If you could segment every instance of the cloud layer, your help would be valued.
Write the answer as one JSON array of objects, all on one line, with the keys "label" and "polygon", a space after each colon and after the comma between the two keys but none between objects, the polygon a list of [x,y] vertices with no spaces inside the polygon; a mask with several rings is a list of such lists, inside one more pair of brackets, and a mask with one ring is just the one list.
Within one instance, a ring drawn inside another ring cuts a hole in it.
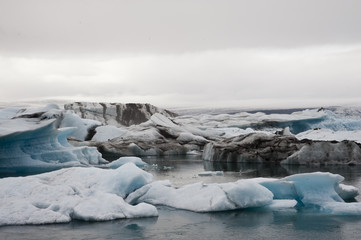
[{"label": "cloud layer", "polygon": [[77,0],[1,0],[0,8],[0,101],[10,101],[36,99],[53,99],[130,102],[149,102],[160,106],[263,107],[284,107],[340,104],[359,101],[361,44],[361,0],[341,1],[337,0],[301,1],[279,0],[256,0],[252,1],[234,0],[221,1],[215,0],[130,0],[119,1]]},{"label": "cloud layer", "polygon": [[147,102],[163,106],[214,106],[218,107],[231,106],[251,107],[278,106],[329,105],[357,101],[359,97],[359,89],[361,85],[361,69],[358,65],[361,61],[361,45],[352,45],[348,46],[334,46],[287,49],[234,49],[198,52],[183,54],[170,54],[158,55],[154,54],[129,56],[122,58],[64,58],[60,59],[42,58],[12,58],[4,57],[0,59],[1,72],[0,95],[3,101],[11,99],[60,98],[65,98],[106,101]]}]

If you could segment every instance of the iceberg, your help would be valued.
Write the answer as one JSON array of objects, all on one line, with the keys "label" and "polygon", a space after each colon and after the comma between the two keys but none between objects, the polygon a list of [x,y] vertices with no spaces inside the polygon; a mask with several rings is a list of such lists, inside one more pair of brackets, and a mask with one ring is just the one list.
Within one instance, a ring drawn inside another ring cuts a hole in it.
[{"label": "iceberg", "polygon": [[134,163],[129,162],[115,169],[105,169],[93,167],[74,167],[32,176],[0,179],[0,225],[37,224],[69,222],[74,219],[86,221],[103,221],[124,218],[153,217],[158,216],[157,206],[162,205],[174,208],[198,212],[210,212],[227,211],[239,209],[257,209],[269,211],[276,211],[305,209],[315,214],[344,215],[361,215],[361,203],[347,203],[343,201],[358,196],[358,188],[341,184],[343,177],[336,174],[318,172],[292,175],[281,179],[267,178],[243,179],[234,182],[205,184],[201,182],[175,187],[169,180],[159,181],[153,181],[152,175],[137,167]]},{"label": "iceberg", "polygon": [[152,181],[152,175],[143,171],[130,162],[116,169],[102,169],[91,167],[87,168],[81,167],[75,167],[32,176],[0,179],[0,225],[38,224],[68,222],[74,219],[89,221],[102,221],[123,218],[148,217],[158,216],[157,209],[153,206],[145,203],[141,203],[136,205],[130,205],[122,199],[130,193]]},{"label": "iceberg", "polygon": [[72,127],[76,129],[67,137],[71,137],[82,141],[86,140],[90,140],[93,136],[92,131],[93,133],[94,129],[102,125],[99,121],[97,121],[89,119],[83,119],[81,118],[72,111],[69,110],[62,113],[59,118],[60,123],[59,128]]},{"label": "iceberg", "polygon": [[5,172],[32,173],[48,171],[64,167],[77,166],[85,166],[102,164],[107,163],[102,157],[95,147],[74,147],[67,142],[67,136],[73,132],[75,128],[62,128],[58,129],[55,127],[56,123],[56,119],[39,121],[35,119],[17,118],[18,119],[4,120],[0,121],[0,171]]},{"label": "iceberg", "polygon": [[264,208],[276,210],[287,208],[316,208],[318,213],[335,214],[354,214],[356,215],[361,213],[361,203],[345,203],[345,200],[353,199],[359,194],[358,189],[352,186],[340,184],[345,178],[337,174],[317,172],[293,175],[280,179],[263,178],[247,179],[243,179],[233,183],[211,184],[205,184],[201,182],[188,185],[178,188],[174,187],[168,180],[162,181],[156,181],[146,185],[132,193],[125,200],[131,204],[144,202],[156,205],[163,205],[175,208],[199,212],[206,212],[221,211],[250,208]]},{"label": "iceberg", "polygon": [[256,183],[249,181],[233,183],[217,184],[204,184],[201,182],[184,186],[180,188],[173,187],[169,181],[156,181],[139,189],[133,193],[130,194],[126,200],[128,203],[132,204],[144,202],[156,205],[164,205],[179,209],[189,210],[197,212],[207,212],[231,210],[253,207],[259,207],[267,205],[271,203],[273,199],[273,194],[266,188]]},{"label": "iceberg", "polygon": [[114,169],[118,168],[123,165],[130,162],[135,164],[136,166],[141,168],[146,166],[148,165],[146,162],[142,161],[142,159],[138,157],[121,157],[116,160],[115,160],[108,164],[106,164],[103,166],[109,168]]},{"label": "iceberg", "polygon": [[326,165],[345,164],[352,165],[361,164],[361,150],[360,145],[352,141],[343,141],[341,142],[311,142],[313,143],[303,145],[300,150],[294,153],[286,159],[279,162],[282,164],[311,165]]}]

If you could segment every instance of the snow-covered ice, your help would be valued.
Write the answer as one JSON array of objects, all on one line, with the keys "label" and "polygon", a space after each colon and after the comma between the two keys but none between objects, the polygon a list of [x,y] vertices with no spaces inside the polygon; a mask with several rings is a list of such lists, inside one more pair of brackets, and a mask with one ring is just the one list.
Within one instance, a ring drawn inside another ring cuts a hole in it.
[{"label": "snow-covered ice", "polygon": [[300,140],[305,139],[315,140],[326,141],[338,141],[351,140],[361,144],[361,130],[356,130],[350,131],[342,130],[336,131],[329,129],[323,128],[325,129],[314,129],[303,132],[300,133],[295,136]]},{"label": "snow-covered ice", "polygon": [[0,179],[0,225],[29,224],[40,224],[49,223],[68,222],[74,219],[97,221],[101,221],[122,218],[147,217],[157,216],[158,214],[155,207],[145,203],[141,203],[137,205],[129,205],[123,200],[128,194],[152,181],[152,175],[140,169],[130,162],[116,169],[112,170],[101,169],[92,167],[88,168],[81,168],[77,167],[65,169],[43,174],[25,177],[21,177]]},{"label": "snow-covered ice", "polygon": [[173,186],[169,180],[159,181],[152,181],[152,175],[137,167],[134,163],[129,162],[115,169],[106,169],[91,167],[75,167],[32,176],[0,179],[0,225],[29,224],[36,224],[68,222],[74,219],[89,221],[103,221],[121,218],[150,217],[159,215],[155,206],[161,205],[198,212],[209,212],[251,208],[262,208],[274,211],[303,208],[310,209],[317,214],[346,215],[361,215],[361,203],[345,203],[344,199],[352,198],[358,195],[358,190],[354,187],[340,184],[343,180],[342,176],[335,174],[319,172],[293,175],[280,179],[268,178],[242,179],[235,182],[206,184],[200,182],[182,186],[178,188]]}]

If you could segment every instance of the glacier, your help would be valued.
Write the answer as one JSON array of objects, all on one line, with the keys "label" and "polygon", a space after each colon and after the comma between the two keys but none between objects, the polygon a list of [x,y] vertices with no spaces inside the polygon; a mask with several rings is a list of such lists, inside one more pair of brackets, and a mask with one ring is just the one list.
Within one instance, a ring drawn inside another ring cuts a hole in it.
[{"label": "glacier", "polygon": [[197,212],[210,212],[227,211],[239,209],[278,211],[290,210],[297,211],[309,210],[314,214],[343,215],[361,215],[361,203],[348,203],[344,200],[352,199],[359,194],[358,189],[352,186],[341,184],[344,178],[337,174],[319,172],[298,174],[278,179],[268,178],[241,179],[235,182],[206,184],[199,182],[178,187],[173,186],[169,180],[159,181],[153,181],[153,175],[137,167],[134,163],[129,162],[114,169],[107,169],[92,167],[74,167],[26,177],[11,177],[0,179],[0,225],[12,225],[62,223],[74,220],[91,221],[104,221],[122,218],[157,217],[158,213],[157,206],[165,206]]}]

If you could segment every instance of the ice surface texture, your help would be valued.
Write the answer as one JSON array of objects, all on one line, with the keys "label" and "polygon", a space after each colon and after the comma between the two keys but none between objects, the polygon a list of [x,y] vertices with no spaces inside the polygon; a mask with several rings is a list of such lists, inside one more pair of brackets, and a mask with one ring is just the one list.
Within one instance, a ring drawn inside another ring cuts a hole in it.
[{"label": "ice surface texture", "polygon": [[[311,208],[317,208],[321,213],[342,214],[361,214],[361,203],[346,204],[342,197],[346,199],[352,199],[358,195],[358,189],[351,186],[346,186],[340,183],[345,178],[336,174],[316,172],[316,173],[299,174],[290,176],[282,179],[273,179],[261,178],[241,180],[233,183],[211,184],[204,184],[201,182],[184,186],[179,188],[173,187],[169,181],[157,181],[142,187],[129,195],[126,201],[133,204],[144,202],[157,205],[164,205],[180,209],[190,210],[197,212],[206,212],[230,210],[247,208],[262,207],[273,208],[277,209],[284,208],[292,208],[297,206]],[[335,205],[335,209],[331,208]]]},{"label": "ice surface texture", "polygon": [[6,129],[6,131],[1,131],[0,140],[0,169],[11,169],[11,171],[24,172],[34,172],[54,170],[63,167],[100,164],[106,162],[98,151],[93,147],[74,147],[67,142],[67,136],[75,129],[71,128],[65,128],[55,129],[56,120],[50,120],[38,121],[31,119],[18,118],[20,119],[5,120],[0,122],[0,129]]},{"label": "ice surface texture", "polygon": [[129,162],[115,169],[103,169],[92,167],[74,167],[32,176],[0,179],[0,225],[29,224],[36,224],[68,222],[74,219],[89,221],[103,221],[121,218],[150,217],[159,215],[154,205],[165,205],[170,207],[198,212],[208,212],[252,208],[265,208],[275,211],[282,209],[307,208],[318,214],[361,215],[361,203],[345,203],[342,198],[353,198],[359,193],[355,187],[340,184],[344,177],[329,173],[314,173],[293,175],[282,179],[270,179],[266,178],[246,179],[228,183],[216,184],[205,184],[201,182],[187,185],[179,188],[174,187],[168,180],[152,182],[152,175],[137,167],[133,163]]},{"label": "ice surface texture", "polygon": [[156,113],[160,113],[166,116],[176,116],[176,114],[171,112],[154,106],[150,104],[128,103],[129,104],[113,103],[99,103],[79,102],[68,104],[64,106],[66,110],[72,110],[82,118],[95,120],[107,125],[122,126],[128,126],[141,123],[149,120],[152,115]]},{"label": "ice surface texture", "polygon": [[144,217],[157,216],[157,211],[154,206],[144,203],[133,206],[128,204],[123,200],[128,194],[152,181],[152,176],[138,168],[133,163],[128,163],[117,169],[113,170],[98,169],[93,167],[87,168],[75,167],[32,176],[0,179],[0,225],[27,224],[36,224],[68,222],[74,219],[93,221],[100,221],[124,218]]}]

